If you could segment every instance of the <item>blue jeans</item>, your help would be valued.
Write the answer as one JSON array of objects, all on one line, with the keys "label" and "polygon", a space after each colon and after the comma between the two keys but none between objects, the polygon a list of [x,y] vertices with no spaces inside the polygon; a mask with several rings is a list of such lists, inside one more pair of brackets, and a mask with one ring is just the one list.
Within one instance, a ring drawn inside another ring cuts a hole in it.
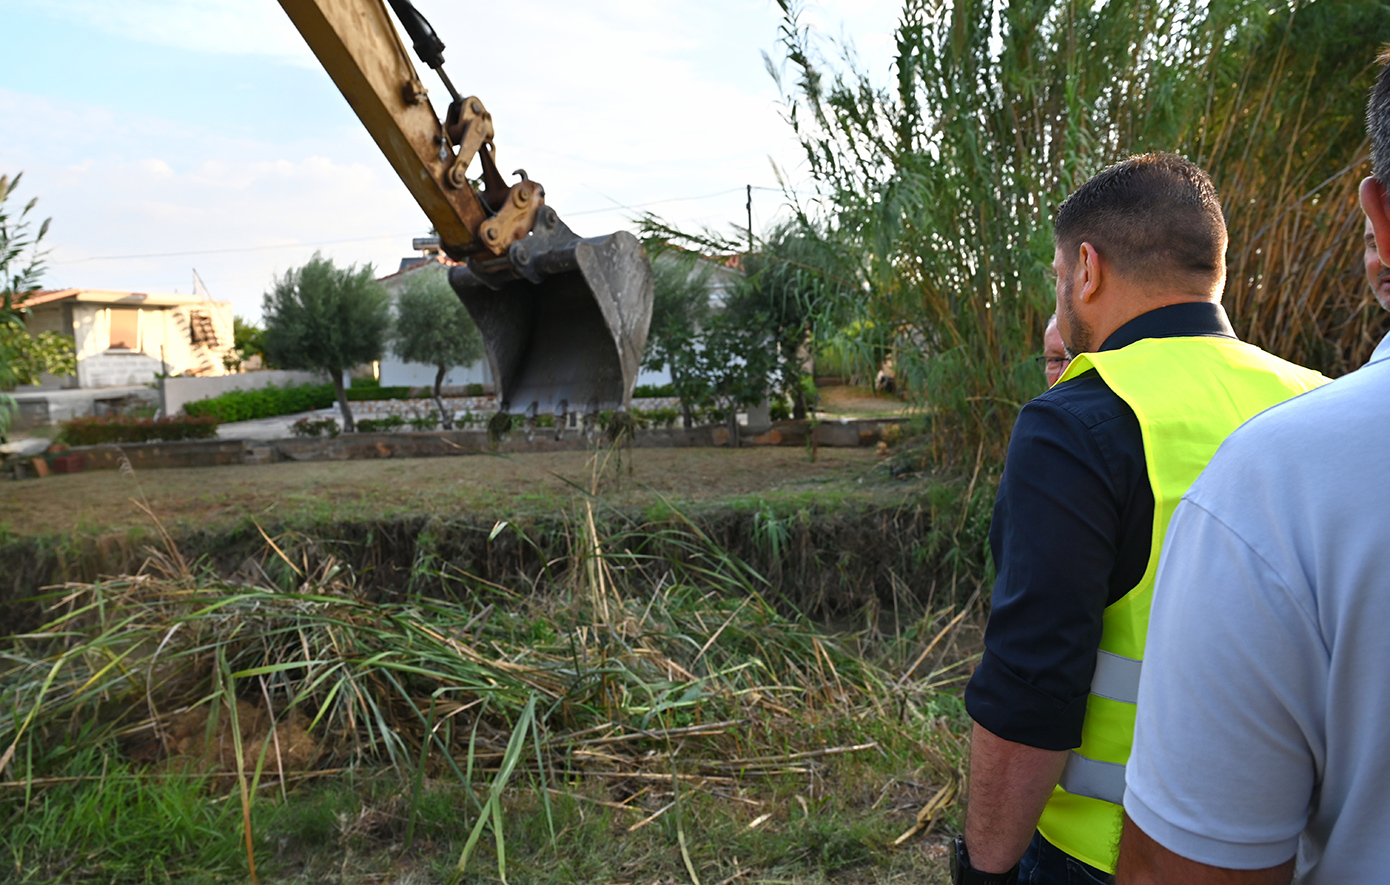
[{"label": "blue jeans", "polygon": [[1069,855],[1043,838],[1040,833],[1035,833],[1031,843],[1020,863],[1018,885],[1110,885],[1114,881],[1112,876]]}]

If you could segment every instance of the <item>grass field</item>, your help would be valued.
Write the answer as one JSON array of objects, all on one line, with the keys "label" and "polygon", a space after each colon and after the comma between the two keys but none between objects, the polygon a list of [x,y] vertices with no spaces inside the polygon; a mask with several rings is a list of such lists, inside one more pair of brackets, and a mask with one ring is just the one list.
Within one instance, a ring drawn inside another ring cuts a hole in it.
[{"label": "grass field", "polygon": [[[108,532],[148,524],[148,518],[130,503],[140,496],[169,528],[227,526],[247,519],[296,525],[410,514],[510,516],[520,512],[556,510],[571,503],[593,484],[591,454],[580,451],[508,456],[484,455],[429,459],[394,459],[144,470],[133,476],[116,471],[95,471],[20,482],[0,481],[0,525],[13,534],[28,535],[79,531]],[[600,489],[606,500],[619,505],[651,503],[664,496],[679,504],[746,499],[864,500],[905,494],[909,485],[888,479],[872,449],[820,449],[814,464],[804,449],[760,447],[736,449],[637,449],[624,458],[621,474],[610,464]]]}]

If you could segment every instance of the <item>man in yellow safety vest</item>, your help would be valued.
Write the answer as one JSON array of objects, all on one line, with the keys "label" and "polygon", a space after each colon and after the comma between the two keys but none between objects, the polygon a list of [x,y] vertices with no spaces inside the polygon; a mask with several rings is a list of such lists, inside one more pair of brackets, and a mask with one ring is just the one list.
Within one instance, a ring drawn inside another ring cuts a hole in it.
[{"label": "man in yellow safety vest", "polygon": [[1231,431],[1265,409],[1328,380],[1236,339],[1222,307],[1227,236],[1219,199],[1206,172],[1181,157],[1157,153],[1131,157],[1100,172],[1060,205],[1054,221],[1058,327],[1072,362],[1058,383],[1020,410],[995,506],[991,543],[998,574],[982,659],[966,690],[966,707],[974,722],[965,832],[957,838],[952,866],[957,884],[1108,882],[1115,869],[1125,781],[1154,577],[1169,519],[1180,498]]}]

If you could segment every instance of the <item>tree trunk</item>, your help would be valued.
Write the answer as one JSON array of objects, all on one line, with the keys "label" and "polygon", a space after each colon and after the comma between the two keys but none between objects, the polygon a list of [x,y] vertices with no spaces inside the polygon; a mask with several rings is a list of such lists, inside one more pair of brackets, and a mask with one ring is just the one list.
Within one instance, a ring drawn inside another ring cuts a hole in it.
[{"label": "tree trunk", "polygon": [[346,394],[342,371],[335,370],[331,372],[334,386],[344,423],[343,432],[355,432],[355,425]]},{"label": "tree trunk", "polygon": [[[678,397],[680,407],[682,414],[682,421],[684,429],[688,430],[693,427],[693,410],[690,402],[683,397]],[[680,375],[675,371],[674,363],[671,363],[671,377],[673,385],[677,391],[682,390],[681,379]]]},{"label": "tree trunk", "polygon": [[442,384],[448,367],[444,365],[438,365],[433,391],[435,402],[439,410],[442,430],[453,430],[452,410],[446,410],[441,393]]},{"label": "tree trunk", "polygon": [[807,406],[804,392],[798,384],[793,395],[793,413],[792,417],[797,420],[804,420],[807,416]]}]

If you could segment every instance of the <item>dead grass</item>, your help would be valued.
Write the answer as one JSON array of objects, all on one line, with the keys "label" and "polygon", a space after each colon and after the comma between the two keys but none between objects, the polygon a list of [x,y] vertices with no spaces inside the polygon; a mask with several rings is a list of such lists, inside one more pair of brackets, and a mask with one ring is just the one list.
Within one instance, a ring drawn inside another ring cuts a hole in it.
[{"label": "dead grass", "polygon": [[[413,514],[505,516],[564,508],[580,495],[578,488],[588,484],[590,454],[577,451],[526,455],[298,463],[139,471],[137,482],[117,471],[98,471],[20,482],[0,481],[0,524],[16,535],[41,535],[82,531],[115,532],[147,524],[144,516],[129,503],[140,492],[171,529],[208,529],[240,523],[250,517],[279,524],[301,524]],[[610,481],[604,497],[614,504],[642,506],[664,497],[681,504],[751,496],[806,496],[829,500],[903,494],[902,484],[860,482],[879,460],[872,449],[820,449],[813,463],[802,449],[757,447],[738,449],[637,449],[631,454],[632,473]]]}]

